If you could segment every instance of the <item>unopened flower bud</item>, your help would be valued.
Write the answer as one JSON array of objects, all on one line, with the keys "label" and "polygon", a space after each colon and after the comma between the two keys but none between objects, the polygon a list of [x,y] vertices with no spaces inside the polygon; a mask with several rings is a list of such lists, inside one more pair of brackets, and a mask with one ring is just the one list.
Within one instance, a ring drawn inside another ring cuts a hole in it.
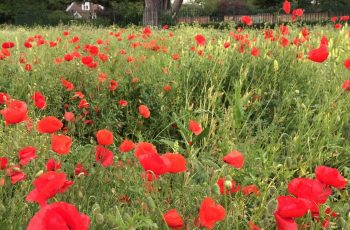
[{"label": "unopened flower bud", "polygon": [[224,183],[224,185],[227,190],[231,190],[233,185],[232,186],[232,182],[228,180],[227,179]]},{"label": "unopened flower bud", "polygon": [[92,207],[92,211],[94,215],[95,215],[101,212],[101,211],[100,207],[98,203],[95,203]]},{"label": "unopened flower bud", "polygon": [[100,213],[97,213],[96,216],[96,223],[99,224],[103,224],[104,220],[104,216]]},{"label": "unopened flower bud", "polygon": [[150,210],[150,211],[154,212],[156,208],[155,202],[154,201],[152,197],[148,196],[146,200],[147,205]]},{"label": "unopened flower bud", "polygon": [[221,194],[220,193],[220,188],[216,183],[212,189],[212,192],[217,195]]}]

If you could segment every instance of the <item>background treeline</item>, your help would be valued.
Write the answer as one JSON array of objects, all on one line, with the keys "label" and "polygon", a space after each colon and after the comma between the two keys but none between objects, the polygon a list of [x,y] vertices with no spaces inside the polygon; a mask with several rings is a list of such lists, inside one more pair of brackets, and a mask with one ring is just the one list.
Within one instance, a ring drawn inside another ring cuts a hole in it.
[{"label": "background treeline", "polygon": [[[72,20],[72,16],[65,12],[65,10],[72,0],[4,0],[0,0],[0,23],[23,25],[23,24],[32,25],[36,24],[43,25],[56,25],[60,23],[66,24]],[[253,14],[261,12],[277,12],[284,0],[190,0],[190,4],[183,4],[179,16],[191,17],[200,16],[216,16],[244,14]],[[124,26],[128,24],[141,24],[144,6],[144,0],[93,0],[92,2],[100,4],[104,6],[106,10],[94,23],[103,24],[110,24],[115,23]],[[348,12],[350,8],[350,0],[290,0],[294,7],[302,8],[314,12],[326,11],[337,12]]]}]

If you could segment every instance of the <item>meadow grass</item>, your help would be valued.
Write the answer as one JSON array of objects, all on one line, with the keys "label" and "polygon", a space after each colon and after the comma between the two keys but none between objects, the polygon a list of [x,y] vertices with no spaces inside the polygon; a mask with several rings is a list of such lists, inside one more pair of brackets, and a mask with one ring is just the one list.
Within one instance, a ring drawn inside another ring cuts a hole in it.
[{"label": "meadow grass", "polygon": [[[283,48],[279,42],[264,40],[264,30],[244,29],[240,34],[249,34],[250,47],[246,47],[244,53],[237,52],[240,43],[229,36],[229,30],[202,29],[196,26],[179,26],[170,30],[152,30],[152,37],[142,39],[142,28],[96,28],[87,26],[26,28],[22,27],[5,27],[0,33],[0,43],[11,40],[17,44],[11,51],[11,56],[0,61],[0,92],[6,92],[13,98],[27,102],[29,117],[33,120],[34,131],[27,131],[25,123],[7,126],[2,118],[0,128],[0,157],[9,157],[11,164],[18,164],[18,150],[28,145],[37,147],[38,158],[22,168],[28,178],[12,186],[8,177],[0,190],[0,229],[24,229],[30,219],[39,209],[38,204],[25,202],[25,197],[33,188],[32,182],[41,170],[45,171],[45,163],[50,158],[62,161],[61,169],[75,184],[64,193],[57,195],[49,201],[64,201],[75,205],[79,211],[91,217],[90,229],[167,229],[161,214],[175,207],[182,215],[188,229],[195,229],[194,222],[203,198],[209,196],[225,207],[227,212],[225,220],[216,224],[216,229],[248,229],[247,221],[252,221],[264,229],[275,229],[274,213],[277,196],[287,194],[287,185],[291,179],[299,177],[314,177],[315,166],[325,165],[339,169],[345,178],[350,178],[350,108],[349,104],[350,94],[342,89],[341,84],[350,77],[350,72],[343,67],[343,61],[349,57],[350,44],[349,29],[346,24],[342,29],[336,30],[330,26],[317,26],[310,28],[310,40],[299,46],[291,45]],[[126,138],[138,143],[144,141],[154,144],[160,153],[179,152],[187,159],[187,171],[179,174],[167,174],[152,183],[153,191],[149,192],[141,175],[142,169],[131,152],[125,154],[119,152],[119,144]],[[50,135],[35,132],[35,123],[45,116],[51,115],[63,120],[64,110],[74,112],[77,118],[83,113],[77,106],[80,100],[73,97],[75,91],[81,91],[90,105],[89,112],[84,119],[91,119],[94,124],[84,124],[80,118],[74,123],[64,122],[67,129],[66,134],[74,139],[70,154],[60,156],[51,150]],[[81,46],[75,51],[83,53],[84,44],[96,44],[96,39],[102,39],[105,44],[99,45],[100,52],[108,54],[109,60],[91,69],[86,67],[77,59],[55,65],[55,59],[73,51],[75,46]],[[331,221],[331,226],[338,229],[350,226],[349,203],[349,188],[336,190],[324,206],[329,206],[340,215]],[[114,144],[108,148],[113,151],[115,159],[112,167],[104,168],[95,161],[96,132],[101,129],[113,130]],[[219,195],[216,184],[219,177],[231,178],[242,186],[254,184],[260,189],[260,195],[246,196],[241,192],[226,196]],[[307,51],[318,46],[323,35],[329,38],[330,57],[323,63],[314,63],[306,58]],[[238,170],[222,161],[223,156],[235,148],[245,155],[244,167]],[[56,41],[58,36],[63,40],[53,49],[46,45],[26,49],[23,45],[26,39],[41,34],[46,41]],[[46,97],[47,107],[43,110],[36,109],[32,102],[32,94],[38,90]],[[195,136],[188,129],[189,119],[196,119],[204,129],[201,135]],[[144,119],[138,114],[137,107],[141,104],[147,105],[152,113],[150,119]],[[308,216],[298,220],[298,224],[309,223],[311,229],[321,229],[321,223],[314,221]],[[74,168],[79,161],[87,170],[87,176],[74,176]],[[61,76],[70,81],[76,86],[71,93],[65,90],[60,81]],[[194,38],[197,33],[207,37],[206,47],[197,47]],[[300,35],[301,28],[290,24],[289,41]],[[32,67],[32,71],[26,71],[23,64],[18,61],[23,53]],[[158,52],[143,46],[153,40],[161,47]],[[118,81],[118,88],[112,92],[108,91],[109,79]],[[253,57],[250,53],[251,47],[259,47],[260,57]],[[98,75],[106,72],[108,81],[98,82]],[[117,102],[122,99],[128,101],[127,107],[120,107]],[[79,36],[80,42],[68,43],[72,36]],[[121,41],[110,34],[122,31]],[[230,40],[231,46],[225,50],[223,43]],[[126,56],[134,57],[135,61],[127,62]],[[172,54],[179,54],[179,60],[173,60]],[[69,31],[70,35],[66,37],[62,35],[63,31]],[[135,34],[136,38],[128,40],[129,34]],[[166,85],[172,86],[170,91],[163,90]],[[134,49],[131,43],[142,42]],[[0,171],[0,176],[5,176],[6,171]],[[304,54],[302,58],[297,58],[298,53]],[[136,76],[139,82],[131,83]],[[197,51],[189,51],[192,45]],[[274,34],[281,34],[277,28]]]}]

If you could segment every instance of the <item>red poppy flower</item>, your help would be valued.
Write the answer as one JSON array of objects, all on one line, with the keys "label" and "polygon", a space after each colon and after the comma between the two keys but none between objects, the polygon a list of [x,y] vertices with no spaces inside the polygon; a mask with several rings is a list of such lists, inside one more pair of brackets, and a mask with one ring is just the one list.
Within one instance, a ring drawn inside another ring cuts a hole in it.
[{"label": "red poppy flower", "polygon": [[294,21],[296,17],[301,17],[302,16],[304,11],[302,10],[304,9],[299,9],[301,8],[297,9],[294,9],[292,12],[292,20]]},{"label": "red poppy flower", "polygon": [[96,56],[99,54],[99,48],[97,46],[91,45],[90,45],[88,49],[88,51],[91,55]]},{"label": "red poppy flower", "polygon": [[310,50],[308,54],[308,59],[315,62],[321,63],[325,61],[328,57],[329,55],[328,46],[326,45],[320,45],[320,47],[316,49]]},{"label": "red poppy flower", "polygon": [[128,102],[125,100],[119,100],[118,102],[119,106],[125,107],[126,105],[127,107]]},{"label": "red poppy flower", "polygon": [[83,174],[85,176],[87,175],[87,171],[83,166],[81,163],[78,163],[76,166],[74,171],[75,175],[78,175]]},{"label": "red poppy flower", "polygon": [[166,85],[164,88],[165,91],[167,92],[171,91],[171,86],[170,85]]},{"label": "red poppy flower", "polygon": [[226,211],[225,208],[220,205],[215,203],[215,201],[208,197],[203,200],[200,208],[199,215],[200,224],[208,229],[210,229],[214,228],[215,224],[220,221],[224,219],[226,215]]},{"label": "red poppy flower", "polygon": [[282,7],[284,11],[286,14],[290,14],[291,6],[290,2],[287,0],[285,0],[284,4],[283,2],[283,7]]},{"label": "red poppy flower", "polygon": [[108,87],[109,91],[113,91],[117,89],[118,85],[118,82],[112,79],[111,81],[110,79],[109,89]]},{"label": "red poppy flower", "polygon": [[234,150],[229,153],[223,158],[224,162],[228,163],[229,164],[238,169],[241,169],[243,167],[244,161],[244,155],[240,152],[236,150]]},{"label": "red poppy flower", "polygon": [[251,55],[255,57],[261,56],[260,55],[260,50],[258,48],[254,47],[253,47],[251,51]]},{"label": "red poppy flower", "polygon": [[289,43],[289,40],[287,38],[283,37],[280,39],[280,43],[282,47],[286,47]]},{"label": "red poppy flower", "polygon": [[248,221],[249,230],[261,230],[261,228],[252,221]]},{"label": "red poppy flower", "polygon": [[201,34],[197,34],[195,37],[196,42],[198,46],[205,46],[206,42],[206,38],[202,35]]},{"label": "red poppy flower", "polygon": [[201,126],[198,122],[194,120],[190,120],[189,123],[188,128],[189,126],[189,130],[197,136],[203,131],[202,127]]},{"label": "red poppy flower", "polygon": [[69,62],[74,59],[74,56],[70,54],[65,54],[64,56],[64,60],[68,62]]},{"label": "red poppy flower", "polygon": [[4,104],[3,105],[10,101],[11,99],[10,95],[9,94],[0,92],[0,104]]},{"label": "red poppy flower", "polygon": [[146,118],[146,119],[150,117],[150,112],[149,108],[145,105],[140,105],[138,108],[139,113],[142,117]]},{"label": "red poppy flower", "polygon": [[113,159],[114,157],[112,152],[106,148],[105,148],[102,146],[98,146],[97,145],[96,150],[95,156],[96,162],[102,163],[100,164],[104,167],[108,167],[112,165],[113,163]]},{"label": "red poppy flower", "polygon": [[40,133],[54,133],[58,131],[63,127],[63,123],[60,120],[53,116],[47,116],[45,117],[39,121],[37,127],[37,131]]},{"label": "red poppy flower", "polygon": [[231,42],[226,41],[228,42],[224,42],[224,47],[225,49],[229,48],[231,44],[229,43]]},{"label": "red poppy flower", "polygon": [[2,44],[2,48],[5,49],[9,49],[14,47],[15,45],[15,43],[10,41],[8,42],[3,42]]},{"label": "red poppy flower", "polygon": [[231,188],[226,187],[225,184],[226,179],[224,178],[219,178],[217,182],[218,187],[219,185],[220,192],[222,195],[227,194],[237,193],[240,189],[240,185],[235,183],[234,179],[233,181],[227,181],[230,182],[231,186]]},{"label": "red poppy flower", "polygon": [[306,202],[303,199],[290,197],[288,196],[280,196],[276,199],[278,200],[278,204],[276,212],[279,216],[286,219],[291,218],[296,218],[304,216],[308,211],[308,206]]},{"label": "red poppy flower", "polygon": [[86,99],[82,99],[82,101],[81,99],[78,105],[79,110],[80,109],[85,108],[89,108],[89,104]]},{"label": "red poppy flower", "polygon": [[126,139],[120,144],[119,148],[120,152],[124,153],[127,152],[128,152],[134,149],[135,145],[132,141]]},{"label": "red poppy flower", "polygon": [[179,54],[173,54],[172,56],[173,60],[177,61],[178,59],[179,61]]},{"label": "red poppy flower", "polygon": [[72,140],[70,137],[63,135],[57,135],[53,134],[51,138],[51,143],[52,151],[53,151],[61,155],[65,155],[69,153],[72,144]]},{"label": "red poppy flower", "polygon": [[105,129],[101,130],[99,130],[96,135],[97,139],[99,145],[103,145],[107,146],[113,144],[113,133]]},{"label": "red poppy flower", "polygon": [[6,125],[11,124],[16,124],[25,121],[27,118],[27,112],[28,112],[26,103],[22,101],[17,100],[13,100],[7,104],[7,108],[0,110],[0,114],[4,117],[6,124]]},{"label": "red poppy flower", "polygon": [[93,58],[90,56],[84,56],[81,58],[81,62],[85,65],[88,65],[92,63],[93,62]]},{"label": "red poppy flower", "polygon": [[335,24],[334,27],[335,29],[339,29],[343,26],[339,23],[337,24]]},{"label": "red poppy flower", "polygon": [[[350,70],[350,58],[349,58],[345,60],[343,64],[346,69]],[[0,99],[1,101],[1,97]]]},{"label": "red poppy flower", "polygon": [[157,175],[161,175],[166,173],[167,171],[167,166],[163,159],[160,157],[156,149],[152,144],[145,142],[141,142],[137,144],[134,155],[139,161],[139,162],[145,171],[151,170],[149,171],[151,171]]},{"label": "red poppy flower", "polygon": [[293,218],[284,218],[280,216],[276,211],[274,214],[276,220],[277,226],[277,230],[298,230],[298,228],[297,224]]},{"label": "red poppy flower", "polygon": [[347,181],[344,177],[343,178],[337,169],[324,166],[318,166],[317,168],[316,166],[315,172],[317,180],[318,180],[324,184],[340,189],[342,189],[346,187]]},{"label": "red poppy flower", "polygon": [[254,195],[259,195],[260,193],[259,188],[255,185],[247,185],[249,186],[242,187],[242,192],[245,196],[249,196],[252,193],[256,194]]},{"label": "red poppy flower", "polygon": [[8,162],[8,158],[6,157],[0,157],[0,169],[3,170],[7,167]]},{"label": "red poppy flower", "polygon": [[330,19],[334,24],[337,20],[339,18],[336,16],[335,16]]},{"label": "red poppy flower", "polygon": [[18,155],[20,162],[21,165],[23,166],[28,164],[30,160],[37,158],[36,152],[37,150],[36,148],[31,146],[28,146],[24,148],[20,150],[19,149]]},{"label": "red poppy flower", "polygon": [[68,112],[66,111],[64,115],[64,119],[69,122],[75,122],[75,116],[73,112]]},{"label": "red poppy flower", "polygon": [[74,85],[70,82],[66,80],[62,77],[60,80],[61,80],[61,82],[62,86],[66,88],[67,91],[70,91],[74,89]]},{"label": "red poppy flower", "polygon": [[26,179],[26,175],[21,169],[19,166],[20,165],[13,165],[6,169],[6,176],[12,177],[11,178],[11,183],[14,184],[15,184],[21,181]]},{"label": "red poppy flower", "polygon": [[35,108],[36,107],[40,109],[42,109],[46,107],[46,100],[44,96],[43,97],[42,93],[38,92],[35,92],[32,98],[34,101]]},{"label": "red poppy flower", "polygon": [[184,226],[184,223],[182,218],[179,214],[176,209],[171,209],[163,215],[163,217],[165,221],[168,226],[169,227],[173,230],[180,229]]},{"label": "red poppy flower", "polygon": [[291,180],[289,184],[288,185],[288,192],[298,198],[306,199],[310,201],[309,208],[313,213],[318,213],[318,207],[320,204],[324,204],[327,200],[328,196],[332,195],[332,190],[327,186],[323,184],[317,180],[315,180],[307,178],[296,178],[292,180]]},{"label": "red poppy flower", "polygon": [[165,170],[169,173],[178,173],[186,171],[186,160],[181,154],[175,153],[166,153],[162,155],[161,156],[161,157],[167,166],[167,170]]},{"label": "red poppy flower", "polygon": [[282,35],[288,35],[289,34],[289,30],[287,26],[283,25],[279,25],[281,26],[279,28]]},{"label": "red poppy flower", "polygon": [[350,80],[344,80],[346,81],[342,84],[342,88],[347,91],[350,91]]},{"label": "red poppy flower", "polygon": [[249,26],[253,25],[253,21],[251,17],[249,16],[242,16],[241,19],[242,23],[243,23]]},{"label": "red poppy flower", "polygon": [[35,179],[33,183],[35,188],[27,195],[26,200],[28,202],[37,202],[40,206],[41,207],[45,206],[47,204],[47,200],[53,197],[58,193],[63,193],[75,182],[67,180],[66,175],[64,172],[60,173],[53,171],[49,171],[44,173],[37,178]]},{"label": "red poppy flower", "polygon": [[350,17],[350,16],[341,16],[340,19],[340,21],[348,21]]},{"label": "red poppy flower", "polygon": [[58,160],[57,164],[53,158],[50,158],[46,163],[46,170],[49,171],[56,171],[60,169],[61,167],[61,162],[59,161]]},{"label": "red poppy flower", "polygon": [[60,229],[81,230],[88,230],[90,222],[90,218],[86,215],[79,212],[76,207],[68,203],[62,202],[55,202],[44,207],[37,212],[32,218],[27,226],[27,230],[45,230],[49,229],[56,230]]}]

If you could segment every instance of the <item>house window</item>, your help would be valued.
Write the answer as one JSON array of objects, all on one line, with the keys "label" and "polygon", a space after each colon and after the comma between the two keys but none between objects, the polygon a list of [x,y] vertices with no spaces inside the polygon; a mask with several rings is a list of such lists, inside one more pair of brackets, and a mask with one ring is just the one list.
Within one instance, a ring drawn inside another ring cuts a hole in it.
[{"label": "house window", "polygon": [[82,5],[82,10],[85,11],[89,11],[90,9],[90,2],[84,2]]},{"label": "house window", "polygon": [[97,17],[96,13],[93,13],[91,16],[92,19],[96,19]]}]

